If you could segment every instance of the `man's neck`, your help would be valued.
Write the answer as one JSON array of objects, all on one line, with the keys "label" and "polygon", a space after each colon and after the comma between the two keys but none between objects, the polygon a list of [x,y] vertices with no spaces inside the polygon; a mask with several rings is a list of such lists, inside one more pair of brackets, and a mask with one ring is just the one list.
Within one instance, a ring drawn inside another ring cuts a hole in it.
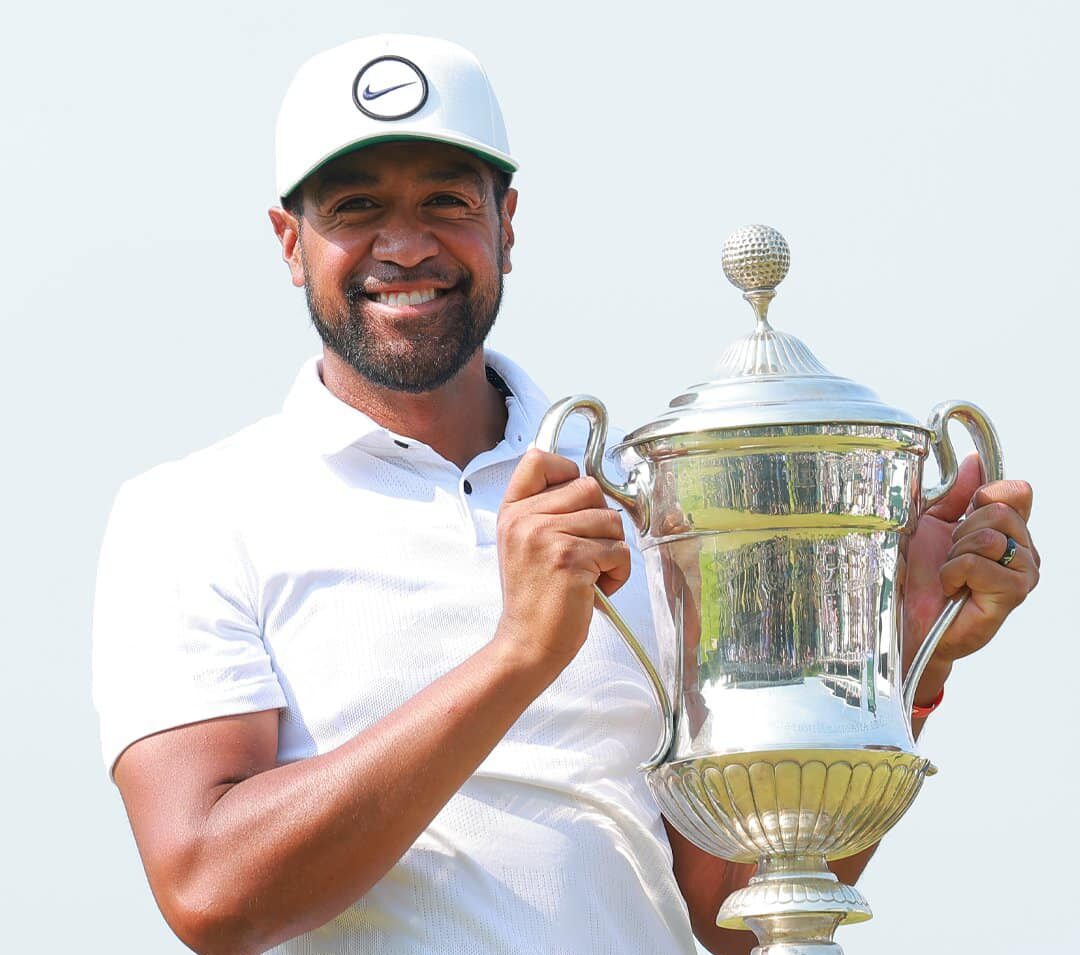
[{"label": "man's neck", "polygon": [[322,364],[322,381],[331,393],[390,431],[426,444],[461,470],[478,455],[494,447],[505,434],[507,415],[504,399],[487,379],[482,349],[477,352],[461,372],[450,381],[433,391],[414,394],[384,388],[367,380],[331,350],[324,348]]}]

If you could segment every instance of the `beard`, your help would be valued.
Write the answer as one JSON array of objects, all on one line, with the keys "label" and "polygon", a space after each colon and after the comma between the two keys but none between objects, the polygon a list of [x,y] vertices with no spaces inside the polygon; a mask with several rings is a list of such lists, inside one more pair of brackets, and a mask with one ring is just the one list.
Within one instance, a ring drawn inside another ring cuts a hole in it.
[{"label": "beard", "polygon": [[[324,344],[369,382],[392,391],[420,393],[434,390],[454,378],[482,346],[495,321],[503,291],[502,258],[501,250],[497,257],[494,281],[482,284],[464,270],[453,275],[427,268],[402,269],[386,263],[349,284],[343,291],[344,304],[330,303],[307,282],[304,289],[311,320]],[[369,278],[381,284],[424,283],[453,287],[446,291],[457,293],[453,302],[444,302],[441,315],[429,323],[433,328],[421,327],[399,333],[394,342],[380,336],[372,302],[362,290],[363,280]],[[435,333],[434,326],[440,325],[446,330]]]}]

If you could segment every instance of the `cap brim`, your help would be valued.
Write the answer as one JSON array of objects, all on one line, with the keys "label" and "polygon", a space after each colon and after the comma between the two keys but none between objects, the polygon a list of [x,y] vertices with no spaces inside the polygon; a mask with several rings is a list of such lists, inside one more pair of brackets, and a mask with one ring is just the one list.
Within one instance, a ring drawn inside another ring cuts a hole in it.
[{"label": "cap brim", "polygon": [[398,130],[391,134],[364,137],[336,150],[315,163],[289,186],[280,196],[283,201],[307,178],[323,166],[343,155],[380,143],[406,141],[427,141],[447,143],[464,149],[504,171],[510,173],[516,172],[520,166],[513,158],[471,138],[447,133],[434,133],[423,131]]}]

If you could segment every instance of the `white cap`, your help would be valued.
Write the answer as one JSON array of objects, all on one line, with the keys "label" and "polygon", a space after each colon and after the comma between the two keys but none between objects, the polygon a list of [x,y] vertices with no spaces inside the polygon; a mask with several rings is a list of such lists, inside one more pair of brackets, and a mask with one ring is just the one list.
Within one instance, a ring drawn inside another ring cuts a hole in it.
[{"label": "white cap", "polygon": [[509,146],[499,105],[484,69],[470,51],[445,40],[419,36],[386,34],[364,37],[318,54],[302,65],[285,94],[276,126],[276,178],[278,194],[283,199],[310,173],[337,156],[359,146],[394,140],[419,139],[444,142],[465,148],[506,171],[517,171],[518,163],[509,155]]}]

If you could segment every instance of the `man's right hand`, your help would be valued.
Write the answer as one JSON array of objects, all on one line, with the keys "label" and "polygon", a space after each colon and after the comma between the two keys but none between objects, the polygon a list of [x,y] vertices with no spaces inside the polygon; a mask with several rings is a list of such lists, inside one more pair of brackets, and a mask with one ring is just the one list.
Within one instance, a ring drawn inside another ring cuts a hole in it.
[{"label": "man's right hand", "polygon": [[579,476],[578,465],[565,457],[533,449],[526,454],[513,473],[498,516],[498,545],[504,607],[496,640],[505,642],[524,660],[560,671],[571,661],[585,641],[594,606],[594,585],[609,596],[623,585],[630,575],[630,553],[619,512],[610,508],[596,479]]}]

